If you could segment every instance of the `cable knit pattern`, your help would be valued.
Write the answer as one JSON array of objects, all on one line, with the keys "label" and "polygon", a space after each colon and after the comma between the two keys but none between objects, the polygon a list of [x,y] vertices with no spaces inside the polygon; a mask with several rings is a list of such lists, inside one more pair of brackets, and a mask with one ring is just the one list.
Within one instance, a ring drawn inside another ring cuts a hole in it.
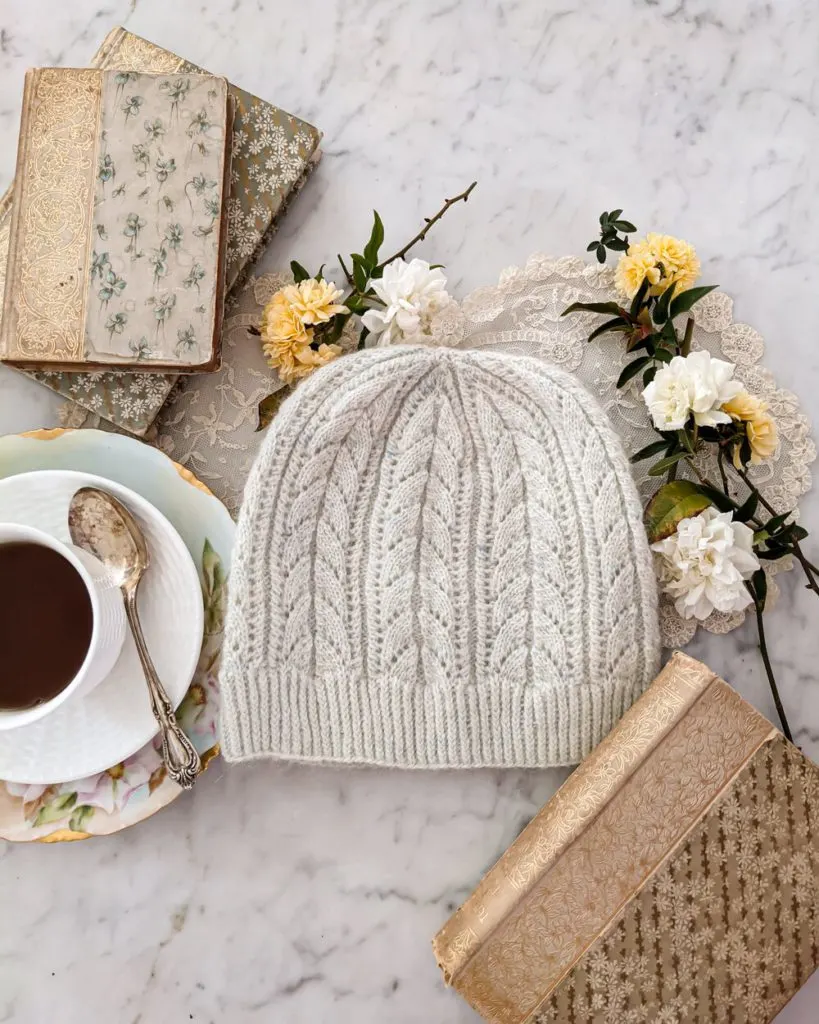
[{"label": "cable knit pattern", "polygon": [[247,484],[234,557],[222,668],[222,744],[230,761],[261,757],[414,767],[542,766],[577,763],[595,746],[655,676],[660,649],[654,577],[629,464],[602,411],[571,376],[536,359],[478,351],[393,346],[335,361],[300,385],[275,418]]}]

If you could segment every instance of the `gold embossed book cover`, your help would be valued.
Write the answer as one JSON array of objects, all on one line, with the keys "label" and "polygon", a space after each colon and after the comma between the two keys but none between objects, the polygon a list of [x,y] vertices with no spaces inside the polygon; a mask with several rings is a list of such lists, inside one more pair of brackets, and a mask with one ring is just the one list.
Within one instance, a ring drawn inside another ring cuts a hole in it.
[{"label": "gold embossed book cover", "polygon": [[819,769],[707,666],[677,653],[644,695],[531,822],[434,939],[434,951],[445,978],[486,1020],[498,1024],[714,1024],[769,1024],[816,968],[819,954]]},{"label": "gold embossed book cover", "polygon": [[231,101],[225,78],[193,73],[118,73],[110,70],[44,68],[27,72],[17,167],[17,185],[9,242],[8,277],[0,336],[0,357],[14,365],[66,369],[128,367],[149,371],[201,372],[218,368],[226,250],[226,191],[229,173]]}]

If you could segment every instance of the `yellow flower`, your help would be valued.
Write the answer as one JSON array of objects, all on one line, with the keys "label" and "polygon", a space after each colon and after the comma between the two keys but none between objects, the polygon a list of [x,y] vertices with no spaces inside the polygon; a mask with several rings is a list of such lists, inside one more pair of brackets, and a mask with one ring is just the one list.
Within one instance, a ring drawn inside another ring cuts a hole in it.
[{"label": "yellow flower", "polygon": [[694,284],[700,274],[700,262],[693,247],[686,242],[668,235],[649,233],[645,238],[630,245],[626,254],[620,258],[615,273],[615,283],[618,290],[628,298],[633,298],[646,276],[650,283],[650,295],[661,295],[672,283],[676,282],[676,291],[680,292],[689,288]]},{"label": "yellow flower", "polygon": [[307,279],[296,285],[285,286],[280,293],[305,325],[313,325],[327,321],[336,314],[348,312],[347,307],[337,302],[342,296],[342,292],[330,282]]},{"label": "yellow flower", "polygon": [[[758,464],[772,457],[776,450],[778,439],[776,422],[768,411],[768,403],[745,392],[741,392],[723,406],[723,410],[731,415],[733,419],[745,423],[746,436],[751,450],[751,463]],[[742,469],[741,444],[737,443],[733,450],[733,461],[736,468]]]},{"label": "yellow flower", "polygon": [[727,402],[723,404],[722,409],[737,421],[746,421],[751,420],[765,412],[768,408],[767,403],[745,391],[741,391]]},{"label": "yellow flower", "polygon": [[343,350],[340,344],[332,343],[322,343],[314,353],[316,360],[316,367],[323,366],[332,361],[342,354]]}]

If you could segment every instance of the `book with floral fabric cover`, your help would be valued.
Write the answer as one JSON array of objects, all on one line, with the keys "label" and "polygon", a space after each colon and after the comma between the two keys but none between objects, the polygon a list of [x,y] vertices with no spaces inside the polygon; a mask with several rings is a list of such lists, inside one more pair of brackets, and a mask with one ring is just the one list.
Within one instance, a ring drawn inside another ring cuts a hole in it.
[{"label": "book with floral fabric cover", "polygon": [[26,73],[3,315],[0,331],[0,360],[17,367],[62,370],[131,368],[146,371],[209,372],[219,367],[225,262],[226,214],[225,192],[230,165],[231,100],[225,78],[199,74],[156,74],[93,69],[37,68]]},{"label": "book with floral fabric cover", "polygon": [[[312,126],[232,85],[230,89],[235,111],[232,147],[232,165],[228,199],[226,293],[242,282],[247,270],[263,250],[291,199],[296,195],[320,158],[320,132]],[[131,433],[144,437],[176,382],[177,374],[138,374],[113,372],[73,373],[23,370],[52,390]],[[202,69],[182,58],[119,27],[109,34],[91,62],[91,67],[128,71],[163,73],[184,72],[195,74]],[[13,192],[13,184],[0,200],[0,291],[4,290]]]}]

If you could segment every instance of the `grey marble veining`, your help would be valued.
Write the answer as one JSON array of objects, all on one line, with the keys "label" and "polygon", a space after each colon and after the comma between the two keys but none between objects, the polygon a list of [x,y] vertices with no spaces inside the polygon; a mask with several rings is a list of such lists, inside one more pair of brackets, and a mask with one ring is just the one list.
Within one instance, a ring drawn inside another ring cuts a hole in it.
[{"label": "grey marble veining", "polygon": [[[446,264],[454,292],[496,281],[499,270],[537,251],[580,253],[601,209],[620,205],[639,226],[680,234],[697,244],[708,282],[718,282],[736,299],[735,315],[763,332],[767,364],[819,422],[819,347],[816,343],[819,211],[819,15],[810,0],[738,4],[725,0],[615,0],[598,5],[550,0],[376,0],[273,2],[269,0],[96,0],[6,0],[0,12],[0,188],[12,177],[24,69],[39,64],[83,65],[111,27],[121,23],[322,127],[326,159],[287,217],[264,262],[271,269],[294,257],[311,266],[363,244],[373,205],[384,215],[389,243],[401,244],[443,199],[477,178],[480,184],[467,206],[455,208],[428,238],[425,253]],[[405,773],[266,766],[229,770],[217,763],[190,796],[128,833],[75,845],[0,847],[0,1021],[120,1024],[297,1024],[316,1021],[466,1024],[476,1016],[442,985],[429,948],[430,937],[562,779],[562,772]],[[793,573],[769,622],[770,644],[798,742],[819,757],[818,606]],[[702,636],[691,648],[768,714],[773,713],[750,624],[727,637]],[[9,370],[0,370],[0,432],[55,424],[58,399]],[[779,1017],[786,1024],[813,1023],[819,984],[815,978]],[[819,500],[814,493],[803,500],[803,520],[819,541]]]}]

